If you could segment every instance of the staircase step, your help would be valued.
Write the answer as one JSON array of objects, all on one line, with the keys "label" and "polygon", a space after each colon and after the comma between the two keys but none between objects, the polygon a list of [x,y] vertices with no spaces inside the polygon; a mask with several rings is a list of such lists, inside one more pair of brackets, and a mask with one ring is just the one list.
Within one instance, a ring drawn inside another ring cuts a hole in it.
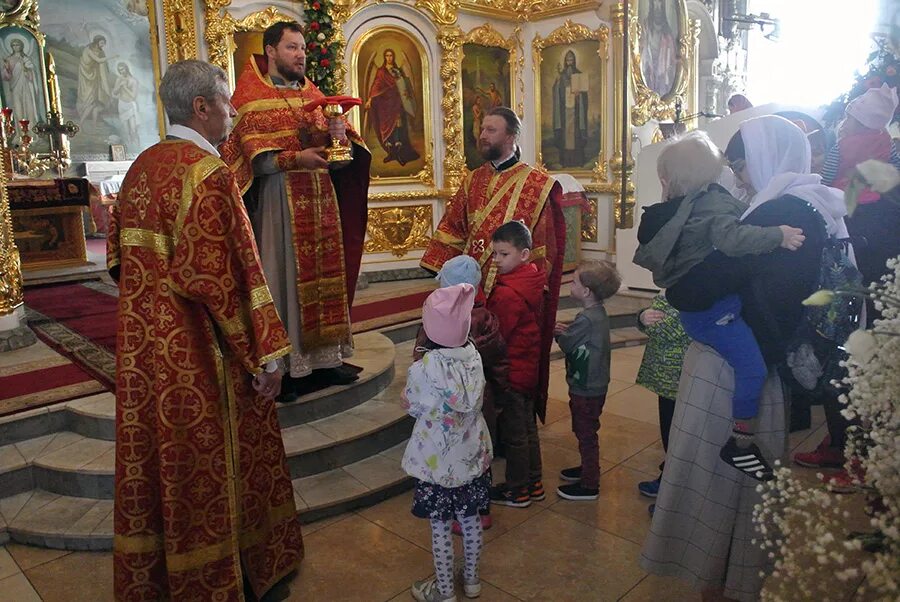
[{"label": "staircase step", "polygon": [[[114,494],[115,442],[87,437],[77,433],[64,431],[0,448],[0,491],[10,495],[35,488],[62,495],[111,500]],[[345,411],[316,421],[282,429],[291,477],[305,477],[353,463],[385,450],[408,438],[413,422],[401,405],[400,397],[392,394],[379,395]]]},{"label": "staircase step", "polygon": [[[320,419],[354,407],[375,396],[388,387],[394,378],[394,366],[395,344],[387,337],[375,331],[354,335],[355,355],[349,361],[363,369],[357,381],[348,386],[332,386],[305,396],[295,402],[278,405],[279,421],[283,428]],[[110,391],[11,416],[0,418],[0,447],[61,431],[67,431],[95,439],[115,441],[115,396]]]},{"label": "staircase step", "polygon": [[403,471],[400,465],[407,441],[404,440],[388,449],[372,456],[337,469],[293,480],[296,501],[301,522],[306,523],[378,503],[412,487],[415,481]]},{"label": "staircase step", "polygon": [[[19,543],[57,549],[74,550],[108,550],[112,548],[113,534],[113,500],[60,495],[40,488],[0,499],[0,540],[10,539]],[[403,441],[386,450],[342,467],[292,481],[299,519],[305,523],[379,502],[411,487],[414,481],[400,469],[400,460],[407,441]]]},{"label": "staircase step", "polygon": [[367,332],[354,335],[354,356],[348,359],[349,363],[363,368],[358,380],[349,386],[332,386],[302,397],[299,401],[278,405],[279,424],[284,428],[311,422],[353,408],[374,397],[386,388],[394,379],[395,345],[389,338],[377,332]]},{"label": "staircase step", "polygon": [[0,500],[0,512],[7,523],[7,534],[10,539],[20,543],[56,549],[77,550],[108,550],[112,548],[113,532],[113,500],[100,500],[88,498],[65,496],[37,489]]},{"label": "staircase step", "polygon": [[[399,466],[413,422],[400,403],[419,323],[418,319],[383,331],[355,334],[356,354],[350,361],[363,368],[359,381],[348,387],[330,387],[291,403],[277,406],[300,520],[305,523],[381,501],[413,486],[413,482]],[[115,400],[111,392],[97,395],[0,419],[0,545],[8,538],[23,543],[61,549],[78,550],[110,549],[112,545],[112,514]],[[611,318],[613,347],[643,344],[645,337],[634,326],[634,313],[649,305],[650,297],[618,295],[607,303]],[[559,320],[571,321],[579,310],[567,298],[559,310]],[[563,356],[554,344],[553,359]]]}]

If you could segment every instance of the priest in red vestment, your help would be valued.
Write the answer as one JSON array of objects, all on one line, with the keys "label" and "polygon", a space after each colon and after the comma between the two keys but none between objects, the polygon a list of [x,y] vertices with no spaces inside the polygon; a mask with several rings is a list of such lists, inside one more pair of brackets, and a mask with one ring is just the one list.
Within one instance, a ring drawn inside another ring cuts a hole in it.
[{"label": "priest in red vestment", "polygon": [[298,566],[303,556],[302,539],[274,401],[282,380],[275,361],[290,351],[288,336],[278,316],[262,270],[250,223],[232,172],[219,157],[215,145],[223,141],[235,112],[230,103],[226,74],[220,68],[198,61],[184,61],[168,66],[159,93],[171,123],[167,139],[142,152],[125,176],[109,241],[108,260],[110,271],[119,283],[116,358],[116,448],[114,538],[114,592],[117,601],[200,600],[240,601],[258,599]]},{"label": "priest in red vestment", "polygon": [[549,357],[557,311],[565,244],[565,224],[560,203],[562,194],[560,185],[544,173],[518,160],[517,141],[521,131],[521,121],[509,107],[495,107],[487,112],[482,122],[479,150],[487,162],[467,175],[460,188],[449,201],[445,213],[428,246],[421,262],[422,267],[437,272],[448,259],[463,254],[472,255],[482,267],[482,286],[487,295],[492,290],[497,274],[492,255],[491,238],[494,231],[507,221],[520,220],[532,231],[533,245],[531,257],[547,273],[544,320],[541,329],[540,351],[541,361],[535,408],[541,420],[545,419],[547,391],[549,383]]},{"label": "priest in red vestment", "polygon": [[[371,156],[360,138],[341,117],[328,120],[321,109],[306,111],[302,107],[324,95],[306,76],[306,46],[300,25],[282,21],[266,29],[263,38],[265,56],[253,55],[238,79],[232,102],[239,113],[233,131],[221,148],[222,158],[234,171],[241,193],[245,195],[263,265],[279,315],[283,319],[293,347],[286,366],[285,402],[296,396],[300,378],[309,376],[326,384],[346,384],[356,379],[356,372],[343,367],[343,359],[353,354],[349,314],[361,262],[367,215],[366,206]],[[352,147],[352,159],[348,166],[328,166],[324,150],[333,137]]]}]

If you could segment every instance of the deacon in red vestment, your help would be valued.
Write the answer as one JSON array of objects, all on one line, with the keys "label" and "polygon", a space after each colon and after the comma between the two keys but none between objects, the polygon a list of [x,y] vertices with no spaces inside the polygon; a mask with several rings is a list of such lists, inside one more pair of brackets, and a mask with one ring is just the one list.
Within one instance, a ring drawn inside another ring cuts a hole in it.
[{"label": "deacon in red vestment", "polygon": [[508,221],[519,220],[530,228],[533,240],[532,258],[547,274],[545,293],[544,315],[539,346],[541,359],[535,408],[541,420],[545,419],[547,391],[549,383],[549,356],[557,310],[565,245],[565,224],[560,203],[562,194],[560,185],[545,174],[518,160],[516,149],[521,123],[517,115],[508,107],[496,107],[487,112],[482,122],[479,150],[487,162],[466,176],[460,188],[447,205],[446,211],[426,250],[421,263],[422,267],[436,272],[450,258],[463,254],[472,255],[482,267],[482,285],[486,294],[490,294],[498,273],[492,259],[491,238],[494,231]]},{"label": "deacon in red vestment", "polygon": [[304,550],[274,400],[281,383],[275,360],[290,352],[288,337],[277,314],[259,260],[251,226],[232,172],[219,157],[214,145],[224,140],[233,115],[225,71],[201,61],[185,61],[169,65],[159,91],[171,124],[168,139],[149,148],[137,158],[124,179],[108,247],[109,270],[119,282],[116,363],[116,454],[114,532],[114,592],[117,601],[200,600],[240,601],[259,598],[299,565]]},{"label": "deacon in red vestment", "polygon": [[[366,206],[371,156],[359,136],[348,127],[344,118],[327,119],[322,110],[304,111],[304,105],[324,96],[305,76],[306,48],[301,28],[297,23],[281,22],[269,27],[262,38],[266,56],[253,55],[239,78],[231,101],[239,113],[233,131],[221,148],[222,158],[232,169],[248,206],[264,269],[277,308],[289,334],[293,350],[288,359],[285,402],[300,378],[311,375],[327,384],[345,384],[356,379],[356,372],[342,368],[342,360],[353,353],[349,313],[360,267],[367,216]],[[332,136],[353,147],[350,165],[328,167],[324,151]]]}]

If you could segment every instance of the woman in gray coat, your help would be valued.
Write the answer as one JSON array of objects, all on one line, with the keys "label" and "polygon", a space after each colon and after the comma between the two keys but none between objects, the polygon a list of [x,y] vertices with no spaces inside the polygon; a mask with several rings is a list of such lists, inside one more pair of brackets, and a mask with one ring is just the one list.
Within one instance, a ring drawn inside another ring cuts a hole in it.
[{"label": "woman in gray coat", "polygon": [[[759,575],[769,567],[766,555],[752,540],[759,537],[752,522],[752,509],[760,500],[755,481],[735,471],[719,459],[719,450],[730,434],[733,375],[727,363],[710,348],[693,342],[685,357],[662,482],[651,527],[642,551],[641,566],[651,573],[682,578],[703,592],[703,599],[758,600],[765,579]],[[799,251],[776,250],[770,254],[735,260],[735,269],[745,273],[747,285],[741,292],[744,309],[743,316],[753,332],[770,372],[760,402],[757,441],[777,458],[786,456],[788,400],[776,369],[784,360],[785,348],[801,319],[801,301],[814,291],[826,235],[840,235],[845,210],[840,192],[820,184],[819,176],[810,175],[810,149],[804,133],[794,125],[781,117],[767,116],[745,121],[725,153],[738,177],[755,192],[743,222],[761,226],[785,224],[802,229],[807,239]],[[681,292],[702,295],[709,282],[691,283],[688,275],[686,284],[680,281]]]}]

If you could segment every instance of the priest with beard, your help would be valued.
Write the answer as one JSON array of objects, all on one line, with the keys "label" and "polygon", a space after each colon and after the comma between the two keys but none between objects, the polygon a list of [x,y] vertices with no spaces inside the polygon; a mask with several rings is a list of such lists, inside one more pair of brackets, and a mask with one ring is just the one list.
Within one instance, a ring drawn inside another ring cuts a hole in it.
[{"label": "priest with beard", "polygon": [[508,107],[498,106],[488,111],[483,119],[477,148],[486,162],[467,175],[459,189],[447,204],[446,211],[429,244],[421,262],[423,268],[436,272],[451,258],[464,254],[472,256],[481,266],[482,276],[481,283],[486,295],[490,294],[497,276],[497,269],[493,262],[491,239],[493,232],[506,222],[513,220],[521,221],[531,230],[533,239],[532,260],[543,268],[547,275],[544,303],[544,322],[541,326],[539,386],[535,409],[541,420],[545,420],[547,391],[549,380],[549,355],[557,311],[566,233],[561,204],[562,191],[560,185],[546,174],[519,160],[518,140],[521,134],[522,124],[515,112]]},{"label": "priest with beard", "polygon": [[[265,274],[277,309],[289,335],[292,350],[283,367],[286,375],[279,401],[293,401],[300,393],[325,386],[348,384],[357,378],[356,371],[342,362],[353,353],[349,313],[360,267],[367,215],[366,205],[371,154],[343,117],[327,119],[320,107],[310,112],[303,107],[324,95],[306,76],[307,49],[302,29],[296,22],[279,22],[267,28],[263,36],[264,55],[253,55],[239,77],[232,100],[238,115],[232,133],[221,148],[222,158],[233,171],[248,208]],[[346,165],[329,164],[324,152],[333,137],[351,148],[352,160]]]}]

